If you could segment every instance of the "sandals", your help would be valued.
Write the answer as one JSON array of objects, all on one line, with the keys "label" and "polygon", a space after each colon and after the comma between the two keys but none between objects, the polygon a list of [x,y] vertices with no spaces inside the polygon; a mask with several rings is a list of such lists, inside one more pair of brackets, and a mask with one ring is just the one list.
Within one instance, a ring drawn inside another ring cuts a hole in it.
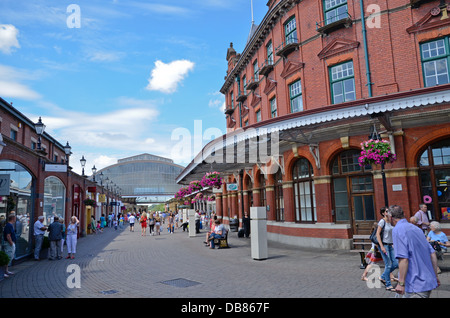
[{"label": "sandals", "polygon": [[381,282],[382,283],[385,285],[386,285],[386,281],[380,277],[378,278]]},{"label": "sandals", "polygon": [[395,292],[396,290],[394,287],[390,286],[391,287],[386,287],[386,291],[390,291]]}]

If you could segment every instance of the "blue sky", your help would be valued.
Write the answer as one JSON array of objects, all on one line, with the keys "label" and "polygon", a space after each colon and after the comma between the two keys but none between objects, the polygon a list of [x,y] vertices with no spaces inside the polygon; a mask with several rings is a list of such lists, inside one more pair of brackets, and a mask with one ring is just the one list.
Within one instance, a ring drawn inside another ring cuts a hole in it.
[{"label": "blue sky", "polygon": [[[98,169],[116,163],[118,159],[142,153],[149,153],[171,158],[177,163],[186,166],[201,147],[198,137],[194,143],[194,133],[204,134],[208,129],[225,133],[224,97],[219,91],[223,84],[227,66],[226,51],[232,41],[237,52],[243,52],[251,24],[251,0],[245,0],[61,0],[0,0],[0,96],[35,122],[41,116],[47,131],[64,145],[67,140],[72,147],[71,165],[76,172],[81,173],[80,158],[85,155],[87,173],[94,164]],[[255,22],[259,23],[267,11],[266,0],[253,0]]]}]

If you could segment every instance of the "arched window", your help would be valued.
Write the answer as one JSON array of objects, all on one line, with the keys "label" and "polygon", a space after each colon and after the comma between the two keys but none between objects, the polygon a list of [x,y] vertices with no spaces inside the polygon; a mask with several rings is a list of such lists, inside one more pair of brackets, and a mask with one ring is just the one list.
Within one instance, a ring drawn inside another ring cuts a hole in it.
[{"label": "arched window", "polygon": [[44,184],[44,210],[43,214],[45,219],[44,224],[49,224],[53,222],[53,218],[56,216],[59,218],[64,218],[65,216],[66,189],[64,185],[61,180],[53,176],[49,176],[51,177],[46,178]]},{"label": "arched window", "polygon": [[276,219],[278,221],[284,221],[284,201],[283,197],[282,174],[281,169],[278,169],[278,170],[274,177],[275,184],[274,185],[275,195],[275,199]]},{"label": "arched window", "polygon": [[335,222],[343,222],[352,224],[354,231],[363,230],[370,230],[372,224],[376,219],[374,204],[374,198],[373,177],[371,172],[367,173],[368,169],[370,171],[371,167],[369,166],[363,168],[359,166],[358,159],[361,151],[356,150],[349,150],[340,153],[332,163],[333,183],[334,206],[335,218]]},{"label": "arched window", "polygon": [[295,208],[295,222],[313,222],[317,221],[315,207],[315,192],[313,179],[314,175],[312,167],[307,159],[301,158],[296,161],[293,168],[292,174]]},{"label": "arched window", "polygon": [[449,189],[450,183],[450,139],[447,139],[428,146],[419,158],[418,163],[420,174],[422,201],[427,204],[427,206],[430,211],[432,219],[436,219],[443,222],[448,222],[450,219],[450,193]]}]

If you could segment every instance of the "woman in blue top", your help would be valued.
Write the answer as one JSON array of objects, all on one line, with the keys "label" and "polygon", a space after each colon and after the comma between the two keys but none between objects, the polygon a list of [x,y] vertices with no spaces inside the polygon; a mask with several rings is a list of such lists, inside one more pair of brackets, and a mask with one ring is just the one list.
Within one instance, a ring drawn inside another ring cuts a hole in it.
[{"label": "woman in blue top", "polygon": [[393,243],[392,233],[393,227],[391,223],[390,215],[384,206],[380,211],[383,218],[378,222],[377,237],[379,244],[379,249],[381,253],[383,260],[385,264],[385,269],[380,279],[386,286],[386,290],[391,291],[395,291],[392,285],[391,281],[390,276],[393,271],[398,268],[398,262],[395,257]]},{"label": "woman in blue top", "polygon": [[436,221],[434,221],[430,223],[430,231],[427,236],[427,240],[431,243],[437,242],[437,243],[441,248],[443,252],[446,252],[448,247],[450,246],[450,242],[448,240],[447,236],[441,229],[440,223]]}]

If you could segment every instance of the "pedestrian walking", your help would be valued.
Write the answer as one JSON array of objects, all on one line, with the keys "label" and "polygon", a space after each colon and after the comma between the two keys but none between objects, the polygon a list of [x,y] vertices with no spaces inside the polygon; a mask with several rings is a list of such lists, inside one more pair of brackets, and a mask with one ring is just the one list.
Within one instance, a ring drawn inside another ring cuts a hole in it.
[{"label": "pedestrian walking", "polygon": [[33,228],[35,244],[34,253],[34,259],[37,261],[41,260],[40,259],[40,252],[41,250],[45,232],[48,228],[43,224],[44,218],[44,216],[39,216],[37,220],[34,224]]},{"label": "pedestrian walking", "polygon": [[130,231],[133,232],[134,232],[135,217],[134,214],[135,213],[131,214],[128,220],[129,220],[130,226]]},{"label": "pedestrian walking", "polygon": [[172,213],[170,213],[168,219],[168,229],[169,233],[172,233],[173,235],[174,229],[174,217]]},{"label": "pedestrian walking", "polygon": [[242,222],[243,222],[244,236],[247,238],[249,238],[250,232],[250,218],[247,211],[246,212],[245,210],[244,215]]},{"label": "pedestrian walking", "polygon": [[398,268],[398,262],[395,257],[394,250],[392,234],[393,228],[391,224],[391,219],[390,215],[387,211],[387,207],[383,207],[380,211],[380,214],[384,217],[378,222],[377,235],[377,239],[379,243],[379,249],[385,265],[385,269],[383,273],[380,278],[381,282],[386,285],[386,290],[391,291],[395,291],[390,278],[391,274],[394,270]]},{"label": "pedestrian walking", "polygon": [[48,228],[49,233],[48,237],[50,242],[50,255],[49,260],[60,259],[62,258],[61,253],[61,244],[63,228],[62,224],[59,222],[59,218],[55,215],[53,223],[50,224]]},{"label": "pedestrian walking", "polygon": [[149,227],[149,231],[150,235],[154,235],[154,231],[155,221],[154,216],[151,212],[149,215],[148,223]]},{"label": "pedestrian walking", "polygon": [[419,210],[415,213],[416,221],[417,219],[416,225],[420,227],[425,235],[426,235],[430,225],[427,213],[427,205],[423,203],[419,205]]},{"label": "pedestrian walking", "polygon": [[406,220],[404,214],[403,209],[397,205],[389,206],[389,212],[394,226],[393,233],[393,241],[395,248],[395,256],[398,260],[399,264],[399,271],[398,278],[399,282],[396,287],[396,292],[403,295],[407,298],[426,298],[430,297],[432,291],[440,285],[437,273],[437,260],[435,252],[423,234],[421,230]]},{"label": "pedestrian walking", "polygon": [[75,217],[77,216],[72,216],[71,219],[71,223],[68,225],[67,230],[67,240],[68,256],[65,258],[70,259],[68,258],[74,259],[75,257],[77,241],[77,236],[78,232],[79,220]]},{"label": "pedestrian walking", "polygon": [[141,232],[141,236],[146,236],[147,220],[147,214],[144,212],[143,212],[140,218]]},{"label": "pedestrian walking", "polygon": [[12,261],[15,257],[16,245],[16,238],[15,231],[13,225],[16,221],[16,216],[13,210],[8,216],[7,221],[3,230],[3,237],[2,248],[5,253],[9,256],[9,263],[6,265],[5,270],[4,277],[8,277],[14,273],[9,271],[9,267],[12,265]]},{"label": "pedestrian walking", "polygon": [[160,216],[158,212],[155,217],[155,231],[156,235],[160,235],[160,224],[161,226]]},{"label": "pedestrian walking", "polygon": [[103,213],[102,216],[101,215],[100,220],[101,224],[100,224],[102,229],[106,227],[106,219]]},{"label": "pedestrian walking", "polygon": [[113,225],[115,230],[117,230],[118,226],[118,222],[116,218],[113,220]]}]

